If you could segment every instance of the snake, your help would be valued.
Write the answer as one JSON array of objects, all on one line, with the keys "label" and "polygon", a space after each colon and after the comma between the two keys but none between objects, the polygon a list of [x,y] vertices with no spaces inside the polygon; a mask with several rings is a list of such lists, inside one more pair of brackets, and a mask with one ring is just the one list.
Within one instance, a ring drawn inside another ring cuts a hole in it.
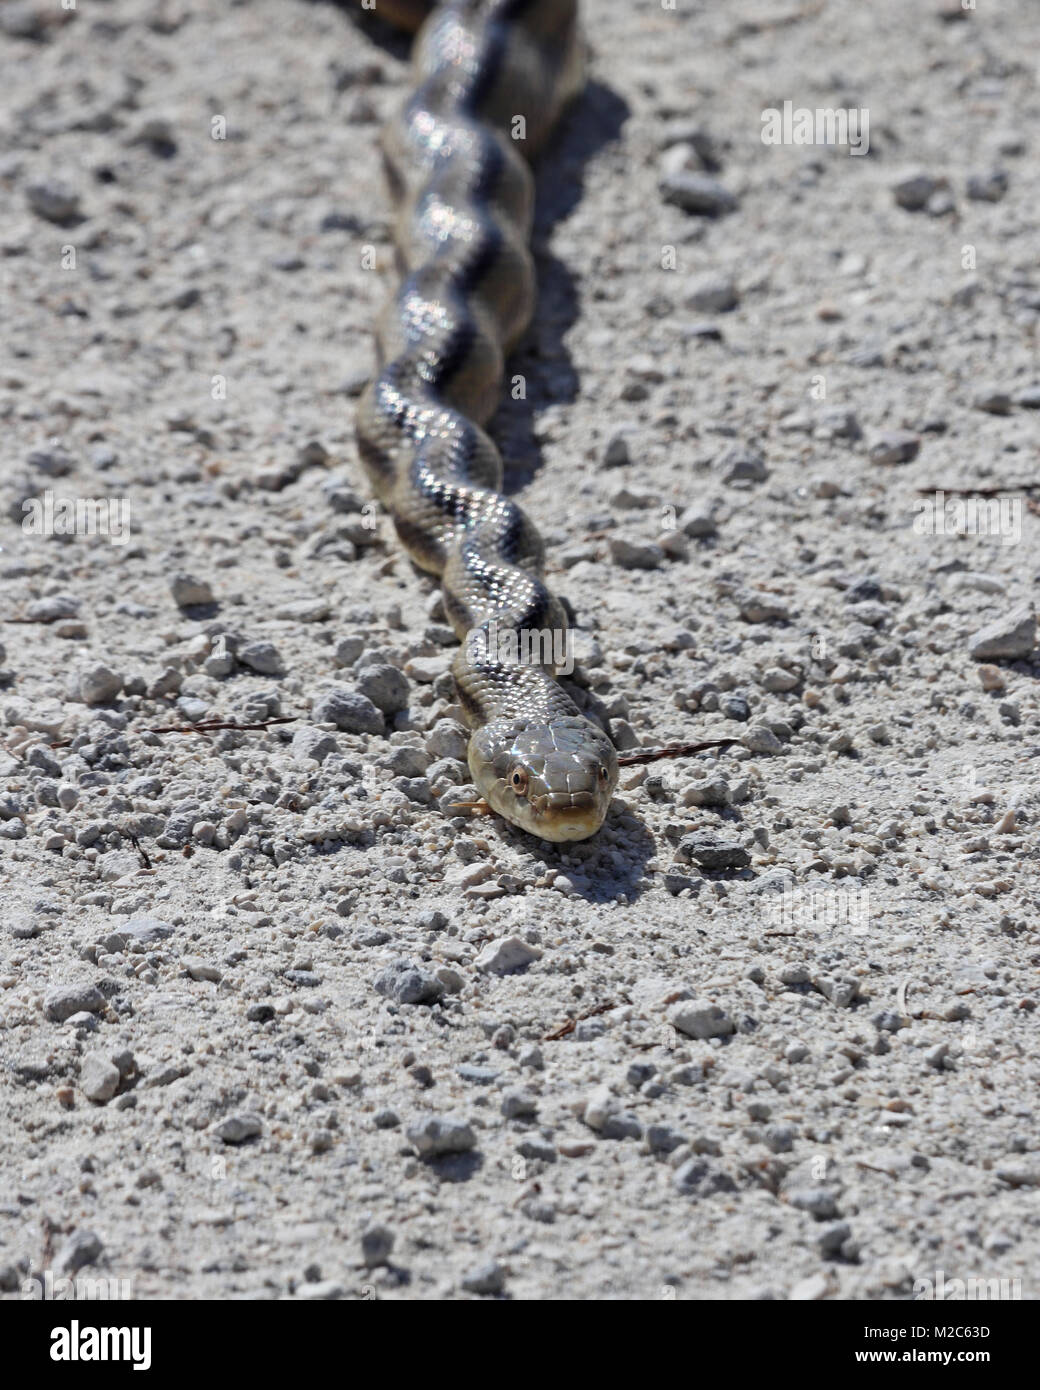
[{"label": "snake", "polygon": [[530,244],[535,184],[531,165],[584,85],[585,55],[575,0],[451,0],[432,7],[417,0],[377,0],[378,15],[417,30],[408,96],[380,133],[382,158],[394,211],[394,239],[399,282],[375,329],[376,368],[358,403],[356,430],[359,456],[376,496],[391,518],[401,544],[418,567],[440,579],[444,611],[461,642],[451,667],[457,698],[468,726],[467,763],[482,806],[524,831],[551,843],[586,839],[601,829],[619,778],[618,756],[609,735],[582,713],[560,684],[559,635],[567,633],[567,609],[545,584],[545,543],[531,518],[503,490],[503,457],[485,428],[498,403],[506,358],[530,325],[537,290]]}]

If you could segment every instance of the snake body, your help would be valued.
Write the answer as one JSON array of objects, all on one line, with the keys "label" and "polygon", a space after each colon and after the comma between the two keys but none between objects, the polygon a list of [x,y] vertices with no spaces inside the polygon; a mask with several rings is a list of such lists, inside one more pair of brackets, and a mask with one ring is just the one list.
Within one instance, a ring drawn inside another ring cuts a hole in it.
[{"label": "snake body", "polygon": [[[377,330],[378,370],[359,402],[357,429],[361,460],[405,547],[419,566],[440,576],[445,610],[462,643],[452,666],[457,693],[471,731],[467,755],[473,782],[490,809],[547,841],[583,840],[600,828],[617,782],[617,756],[609,737],[583,715],[557,682],[551,659],[525,660],[521,634],[565,632],[566,611],[542,580],[544,542],[523,509],[502,494],[503,465],[498,450],[483,428],[498,403],[505,356],[529,323],[534,303],[534,269],[529,247],[534,180],[527,161],[542,147],[566,104],[580,88],[583,67],[575,0],[448,0],[427,19],[416,39],[412,94],[382,134],[384,162],[397,211],[395,238],[402,281]],[[412,0],[393,0],[398,15],[428,8]]]}]

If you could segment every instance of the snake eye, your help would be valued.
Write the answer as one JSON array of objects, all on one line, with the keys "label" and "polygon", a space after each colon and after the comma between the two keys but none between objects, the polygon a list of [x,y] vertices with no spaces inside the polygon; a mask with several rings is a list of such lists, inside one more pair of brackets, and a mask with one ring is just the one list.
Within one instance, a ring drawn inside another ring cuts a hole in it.
[{"label": "snake eye", "polygon": [[515,792],[520,796],[526,792],[528,785],[528,774],[525,769],[518,767],[512,771],[510,778],[510,784]]},{"label": "snake eye", "polygon": [[605,784],[608,780],[609,775],[608,770],[605,766],[601,766],[599,770],[599,778],[601,782]]}]

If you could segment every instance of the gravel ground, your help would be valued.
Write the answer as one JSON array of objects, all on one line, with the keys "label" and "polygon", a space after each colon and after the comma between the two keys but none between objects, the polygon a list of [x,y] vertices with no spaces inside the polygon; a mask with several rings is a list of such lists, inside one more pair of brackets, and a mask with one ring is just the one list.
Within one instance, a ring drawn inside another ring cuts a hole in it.
[{"label": "gravel ground", "polygon": [[[28,0],[0,8],[6,110],[0,120],[4,297],[0,807],[0,1289],[12,1299],[41,1271],[130,1280],[136,1297],[912,1299],[944,1279],[994,1278],[1032,1299],[1040,1251],[1036,911],[1038,710],[1031,593],[1038,414],[1038,11],[1023,0],[962,12],[958,3],[596,3],[590,89],[540,172],[538,319],[514,366],[529,386],[494,422],[517,491],[547,537],[553,585],[570,599],[584,636],[573,690],[623,747],[733,735],[725,753],[627,768],[607,825],[593,841],[560,848],[442,810],[469,780],[447,672],[452,646],[432,583],[412,569],[367,493],[353,444],[352,411],[370,366],[370,327],[394,273],[375,133],[406,87],[405,42],[333,3],[99,0],[70,11]],[[784,105],[868,110],[870,150],[762,142],[762,111]],[[63,500],[102,500],[111,535],[62,535]],[[157,734],[153,728],[279,719],[263,729]]]}]

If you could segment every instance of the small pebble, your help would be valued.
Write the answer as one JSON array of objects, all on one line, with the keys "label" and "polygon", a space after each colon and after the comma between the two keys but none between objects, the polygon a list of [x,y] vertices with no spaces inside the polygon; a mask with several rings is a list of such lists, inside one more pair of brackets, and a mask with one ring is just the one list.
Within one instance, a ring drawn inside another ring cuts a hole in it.
[{"label": "small pebble", "polygon": [[366,1268],[372,1268],[388,1264],[395,1240],[394,1233],[384,1225],[375,1225],[367,1228],[361,1235],[362,1258]]},{"label": "small pebble", "polygon": [[542,951],[515,934],[487,943],[476,958],[475,964],[477,969],[489,974],[506,975],[524,968],[541,958]]},{"label": "small pebble", "polygon": [[214,1134],[225,1143],[231,1145],[238,1145],[261,1134],[263,1127],[259,1116],[250,1112],[243,1112],[226,1117],[214,1127]]},{"label": "small pebble", "polygon": [[709,175],[685,170],[666,173],[659,185],[664,202],[674,204],[689,213],[712,217],[721,216],[734,210],[738,206],[737,198],[717,180]]},{"label": "small pebble", "polygon": [[455,1115],[431,1115],[408,1126],[406,1133],[409,1140],[421,1158],[428,1159],[452,1153],[462,1153],[472,1150],[477,1142],[474,1132],[468,1122]]},{"label": "small pebble", "polygon": [[211,585],[207,580],[185,573],[176,573],[169,581],[171,593],[176,604],[182,608],[198,605],[207,605],[215,601]]},{"label": "small pebble", "polygon": [[104,1104],[115,1095],[120,1083],[120,1071],[104,1053],[94,1052],[85,1055],[80,1067],[80,1088],[87,1099],[98,1104]]},{"label": "small pebble", "polygon": [[975,661],[1014,660],[1026,659],[1031,656],[1036,642],[1036,619],[1031,605],[1023,604],[975,632],[969,640],[968,648],[969,654]]},{"label": "small pebble", "polygon": [[503,1293],[507,1277],[504,1270],[496,1261],[489,1261],[479,1266],[462,1277],[461,1286],[466,1292],[486,1296]]},{"label": "small pebble", "polygon": [[672,1026],[687,1036],[699,1039],[728,1036],[736,1031],[736,1025],[720,1006],[705,1000],[691,1000],[678,1002],[670,1011],[668,1017]]}]

